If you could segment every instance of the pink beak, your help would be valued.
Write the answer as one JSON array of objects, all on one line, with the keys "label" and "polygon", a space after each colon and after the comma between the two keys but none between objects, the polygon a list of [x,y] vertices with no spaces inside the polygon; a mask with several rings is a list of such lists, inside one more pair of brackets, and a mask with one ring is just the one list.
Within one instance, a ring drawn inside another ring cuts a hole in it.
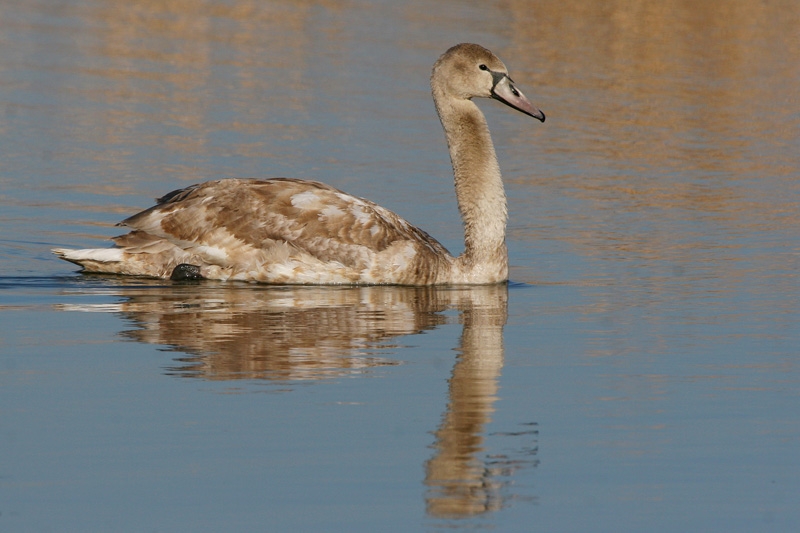
[{"label": "pink beak", "polygon": [[545,114],[540,110],[532,105],[522,92],[517,89],[510,78],[504,74],[493,73],[496,81],[492,91],[492,97],[515,109],[535,118],[543,122],[545,121]]}]

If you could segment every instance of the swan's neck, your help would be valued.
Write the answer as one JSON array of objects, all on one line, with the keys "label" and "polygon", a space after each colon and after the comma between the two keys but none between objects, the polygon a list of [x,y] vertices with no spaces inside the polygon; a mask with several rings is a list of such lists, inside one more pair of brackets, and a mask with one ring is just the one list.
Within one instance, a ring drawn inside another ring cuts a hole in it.
[{"label": "swan's neck", "polygon": [[465,251],[457,259],[461,269],[474,282],[493,282],[506,280],[507,275],[507,253],[505,243],[507,212],[506,198],[496,155],[484,115],[471,100],[446,98],[441,95],[433,95],[446,136],[454,172],[456,196],[465,231]]}]

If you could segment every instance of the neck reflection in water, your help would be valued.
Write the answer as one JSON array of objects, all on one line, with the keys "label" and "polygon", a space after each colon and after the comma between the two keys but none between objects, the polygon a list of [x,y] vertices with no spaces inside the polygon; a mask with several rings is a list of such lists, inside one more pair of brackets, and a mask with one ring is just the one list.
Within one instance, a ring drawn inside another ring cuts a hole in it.
[{"label": "neck reflection in water", "polygon": [[[485,425],[491,421],[504,359],[503,330],[507,317],[508,288],[506,284],[468,287],[394,287],[384,286],[342,287],[260,287],[207,283],[154,286],[123,285],[118,290],[124,301],[113,308],[137,327],[121,334],[142,343],[165,345],[183,354],[169,370],[171,375],[212,380],[261,379],[280,382],[321,379],[367,373],[375,367],[401,363],[384,355],[398,337],[420,333],[453,321],[446,311],[455,310],[463,327],[457,356],[448,385],[448,404],[435,435],[434,453],[425,466],[426,503],[428,515],[438,518],[468,517],[503,507],[502,489],[517,468],[535,466],[535,448],[527,448],[524,459],[484,453]],[[82,306],[61,306],[66,310],[97,310]],[[536,435],[535,429],[512,434]]]},{"label": "neck reflection in water", "polygon": [[426,500],[428,513],[434,517],[451,518],[466,517],[502,508],[501,485],[495,470],[480,456],[483,451],[484,427],[491,419],[497,397],[498,383],[504,361],[503,330],[507,317],[507,286],[480,293],[469,292],[454,305],[460,310],[463,327],[458,356],[449,381],[449,402],[436,434],[435,453],[426,466],[426,484],[429,488]]}]

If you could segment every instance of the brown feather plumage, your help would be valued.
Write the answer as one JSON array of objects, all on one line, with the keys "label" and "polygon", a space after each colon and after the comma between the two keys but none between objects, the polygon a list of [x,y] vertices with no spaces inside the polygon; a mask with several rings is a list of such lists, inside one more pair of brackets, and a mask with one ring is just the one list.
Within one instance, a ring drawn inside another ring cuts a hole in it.
[{"label": "brown feather plumage", "polygon": [[[218,274],[209,276],[270,282],[288,283],[293,281],[277,271],[254,276],[248,267],[254,267],[266,249],[277,251],[287,260],[308,260],[327,265],[328,276],[354,283],[381,283],[379,275],[391,275],[393,283],[409,283],[422,272],[441,269],[450,255],[440,243],[402,218],[370,201],[354,197],[332,187],[318,182],[283,178],[264,180],[227,179],[195,185],[164,195],[158,204],[123,221],[119,225],[134,229],[131,233],[116,238],[114,243],[132,253],[173,250],[169,261],[144,266],[142,274],[163,277],[178,264],[199,262]],[[399,264],[377,265],[380,255],[400,245],[413,247],[414,268]],[[313,278],[314,275],[295,272],[299,278]]]}]

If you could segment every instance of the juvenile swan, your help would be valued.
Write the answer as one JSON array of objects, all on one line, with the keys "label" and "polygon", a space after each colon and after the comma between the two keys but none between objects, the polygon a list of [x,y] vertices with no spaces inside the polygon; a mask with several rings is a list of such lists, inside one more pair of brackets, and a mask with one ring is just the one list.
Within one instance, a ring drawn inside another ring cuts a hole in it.
[{"label": "juvenile swan", "polygon": [[455,258],[435,239],[391,211],[318,182],[281,178],[261,180],[227,179],[195,185],[168,194],[157,200],[158,204],[119,223],[132,229],[130,233],[114,238],[115,247],[104,249],[53,249],[60,258],[82,266],[84,271],[160,278],[238,280],[285,284],[487,284],[507,281],[507,251],[505,243],[507,205],[498,162],[484,115],[471,99],[475,97],[493,98],[543,122],[546,117],[515,87],[503,62],[487,49],[475,44],[460,44],[447,50],[434,64],[431,79],[432,96],[447,139],[454,175],[458,207],[464,223],[465,251]]}]

